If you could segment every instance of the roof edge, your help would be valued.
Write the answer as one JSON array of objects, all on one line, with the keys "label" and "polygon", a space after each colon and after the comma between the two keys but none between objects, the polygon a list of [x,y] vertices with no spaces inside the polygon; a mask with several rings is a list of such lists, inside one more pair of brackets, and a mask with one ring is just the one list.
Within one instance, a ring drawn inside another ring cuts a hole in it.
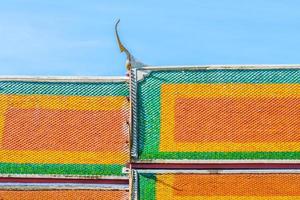
[{"label": "roof edge", "polygon": [[185,70],[192,69],[190,70],[197,69],[207,70],[214,69],[300,69],[300,64],[239,64],[229,65],[231,64],[225,65],[226,64],[222,65],[191,65],[167,66],[147,66],[139,68],[137,69],[146,70],[154,70],[152,71],[161,70],[181,70],[179,69]]},{"label": "roof edge", "polygon": [[0,81],[17,81],[36,82],[126,82],[130,79],[129,78],[125,76],[18,76],[0,75]]}]

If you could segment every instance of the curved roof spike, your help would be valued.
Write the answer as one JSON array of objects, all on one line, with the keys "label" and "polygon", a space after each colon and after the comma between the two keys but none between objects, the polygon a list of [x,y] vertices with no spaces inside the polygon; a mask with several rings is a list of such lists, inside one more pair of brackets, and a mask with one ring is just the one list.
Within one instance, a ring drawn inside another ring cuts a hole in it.
[{"label": "curved roof spike", "polygon": [[115,33],[117,41],[120,51],[121,52],[125,52],[126,56],[127,56],[126,65],[127,70],[130,70],[132,68],[137,68],[145,66],[146,65],[136,60],[127,49],[122,43],[119,36],[118,31],[118,25],[120,21],[120,19],[118,19],[115,25]]},{"label": "curved roof spike", "polygon": [[115,25],[115,33],[118,45],[121,52],[125,52],[127,55],[127,53],[130,54],[128,50],[125,48],[120,39],[118,32],[118,25],[120,21],[120,19],[118,19]]}]

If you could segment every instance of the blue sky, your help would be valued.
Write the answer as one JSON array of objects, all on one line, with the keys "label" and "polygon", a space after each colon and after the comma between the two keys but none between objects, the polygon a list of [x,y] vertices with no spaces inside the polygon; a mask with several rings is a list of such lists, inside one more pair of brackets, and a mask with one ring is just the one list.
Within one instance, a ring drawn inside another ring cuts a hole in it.
[{"label": "blue sky", "polygon": [[250,0],[246,1],[236,0],[165,0],[137,1],[113,0],[107,1],[93,0],[0,0],[0,75],[95,75],[99,76],[110,75],[125,75],[125,56],[119,52],[114,35],[114,24],[117,19],[121,18],[120,34],[124,43],[133,54],[141,61],[150,65],[191,65],[214,64],[300,64],[300,0]]}]

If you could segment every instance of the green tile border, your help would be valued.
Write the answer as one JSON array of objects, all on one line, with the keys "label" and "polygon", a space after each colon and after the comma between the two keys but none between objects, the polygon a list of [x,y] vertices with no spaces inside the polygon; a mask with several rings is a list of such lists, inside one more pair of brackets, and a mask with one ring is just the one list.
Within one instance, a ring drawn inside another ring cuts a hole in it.
[{"label": "green tile border", "polygon": [[124,82],[98,82],[92,83],[86,82],[36,82],[14,81],[0,81],[0,94],[5,94],[28,95],[54,95],[77,96],[129,96],[129,88],[128,83]]},{"label": "green tile border", "polygon": [[112,165],[108,165],[100,164],[102,165],[94,164],[30,164],[8,163],[0,163],[0,177],[2,173],[3,174],[34,175],[67,175],[82,176],[86,175],[91,176],[99,176],[97,175],[106,176],[125,176],[122,173],[122,168],[125,166],[116,164]]},{"label": "green tile border", "polygon": [[141,200],[146,200],[144,199],[151,200],[156,200],[156,175],[154,174],[143,174],[138,173],[138,199]]}]

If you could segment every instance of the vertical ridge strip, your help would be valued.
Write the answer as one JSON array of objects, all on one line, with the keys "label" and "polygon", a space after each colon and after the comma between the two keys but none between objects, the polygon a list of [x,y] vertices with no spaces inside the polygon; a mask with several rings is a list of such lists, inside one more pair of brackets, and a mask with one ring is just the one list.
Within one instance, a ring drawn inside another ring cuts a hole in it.
[{"label": "vertical ridge strip", "polygon": [[137,97],[138,99],[137,92],[137,71],[136,69],[132,69],[130,73],[130,90],[131,108],[131,145],[130,150],[131,156],[134,160],[138,159],[138,136],[137,117]]}]

